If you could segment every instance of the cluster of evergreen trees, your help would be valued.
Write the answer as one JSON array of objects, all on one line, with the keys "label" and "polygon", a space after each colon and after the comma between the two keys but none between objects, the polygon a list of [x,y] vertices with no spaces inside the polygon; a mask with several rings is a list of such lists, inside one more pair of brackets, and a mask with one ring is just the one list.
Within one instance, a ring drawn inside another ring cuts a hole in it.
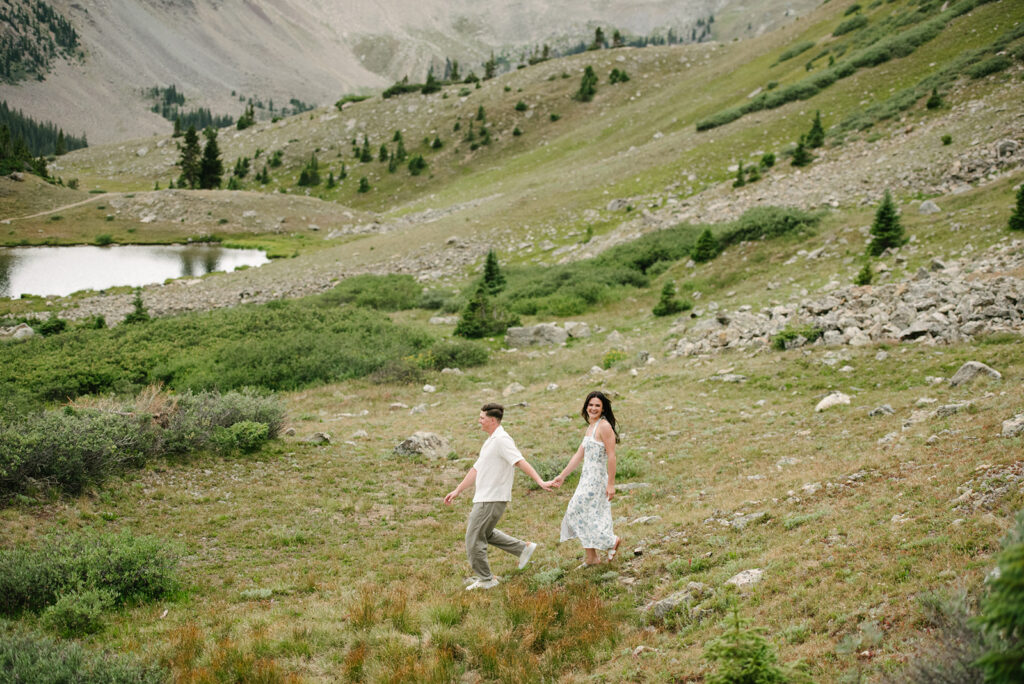
[{"label": "cluster of evergreen trees", "polygon": [[11,110],[5,101],[0,101],[0,173],[25,170],[46,177],[44,156],[59,155],[71,150],[86,147],[87,143],[84,133],[81,137],[68,135],[50,122],[40,123],[24,115],[20,110]]},{"label": "cluster of evergreen trees", "polygon": [[60,55],[70,55],[79,45],[78,35],[71,23],[42,0],[25,0],[24,2],[0,5],[0,24],[9,28],[0,37],[0,80],[12,83],[32,77],[41,78],[48,70],[53,59]]},{"label": "cluster of evergreen trees", "polygon": [[217,129],[210,127],[205,129],[203,134],[206,139],[206,145],[201,149],[199,141],[199,136],[194,126],[190,126],[184,135],[183,143],[179,147],[181,154],[178,162],[181,172],[178,181],[178,188],[203,189],[212,189],[220,187],[224,170],[217,141]]}]

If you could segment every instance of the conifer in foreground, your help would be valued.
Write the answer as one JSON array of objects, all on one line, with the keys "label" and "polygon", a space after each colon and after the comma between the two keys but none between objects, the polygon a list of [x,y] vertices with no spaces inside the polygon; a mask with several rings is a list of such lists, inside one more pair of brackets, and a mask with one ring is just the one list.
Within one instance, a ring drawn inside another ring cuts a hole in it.
[{"label": "conifer in foreground", "polygon": [[887,248],[897,248],[905,244],[906,240],[896,207],[890,192],[886,190],[882,201],[876,213],[870,232],[872,239],[867,248],[867,253],[871,256],[880,256]]},{"label": "conifer in foreground", "polygon": [[1024,231],[1024,182],[1018,188],[1016,199],[1016,205],[1009,219],[1008,225],[1009,229],[1019,231]]}]

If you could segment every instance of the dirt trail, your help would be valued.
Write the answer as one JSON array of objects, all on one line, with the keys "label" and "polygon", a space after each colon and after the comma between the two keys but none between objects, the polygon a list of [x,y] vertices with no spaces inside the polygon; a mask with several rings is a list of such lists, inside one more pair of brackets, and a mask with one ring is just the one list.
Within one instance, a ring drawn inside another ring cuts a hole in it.
[{"label": "dirt trail", "polygon": [[101,195],[96,195],[77,202],[50,209],[30,215],[0,219],[0,222],[7,223],[14,221],[32,219],[37,218],[80,206],[102,199],[107,199],[123,195],[124,193],[117,192],[115,193],[105,193]]}]

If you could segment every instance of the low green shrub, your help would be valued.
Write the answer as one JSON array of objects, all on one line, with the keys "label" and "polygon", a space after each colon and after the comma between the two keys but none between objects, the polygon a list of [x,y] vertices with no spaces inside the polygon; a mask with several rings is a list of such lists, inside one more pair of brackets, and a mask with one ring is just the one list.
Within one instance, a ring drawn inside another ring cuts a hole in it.
[{"label": "low green shrub", "polygon": [[348,304],[385,311],[396,311],[417,308],[424,290],[411,275],[390,274],[386,275],[363,274],[344,279],[333,289],[322,296],[322,300],[325,305]]},{"label": "low green shrub", "polygon": [[[284,420],[284,406],[274,397],[247,390],[222,394],[214,392],[193,393],[188,391],[169,400],[166,408],[158,415],[133,412],[130,406],[121,411],[69,407],[30,414],[18,418],[0,419],[0,500],[14,493],[45,487],[52,487],[68,494],[78,494],[88,486],[99,483],[114,473],[138,466],[155,457],[189,454],[206,450],[215,452],[252,451],[279,434]],[[226,430],[230,440],[220,433]]]},{"label": "low green shrub", "polygon": [[384,314],[355,307],[323,306],[318,296],[301,300],[288,300],[150,320],[146,323],[98,330],[77,327],[58,336],[34,340],[32,345],[8,345],[0,369],[0,405],[39,406],[50,401],[61,401],[87,394],[129,393],[154,383],[162,383],[173,390],[217,390],[223,392],[249,386],[275,390],[291,390],[315,384],[365,376],[391,359],[407,356],[427,347],[433,341],[426,332],[396,325]]},{"label": "low green shrub", "polygon": [[452,338],[442,340],[414,357],[415,363],[421,368],[433,370],[442,370],[446,368],[464,368],[484,365],[489,359],[489,349],[482,343]]},{"label": "low green shrub", "polygon": [[815,44],[813,41],[806,41],[797,44],[789,48],[782,53],[773,65],[773,66],[793,58],[813,48]]},{"label": "low green shrub", "polygon": [[602,358],[601,367],[607,370],[611,368],[618,363],[628,358],[626,352],[616,349],[607,351]]},{"label": "low green shrub", "polygon": [[989,75],[1003,71],[1012,66],[1012,60],[1008,57],[1004,55],[997,55],[969,67],[966,71],[967,75],[975,79],[979,79]]},{"label": "low green shrub", "polygon": [[7,682],[31,682],[35,684],[63,684],[71,681],[77,684],[164,684],[167,680],[167,672],[157,667],[141,663],[129,658],[113,656],[84,648],[76,642],[63,641],[33,633],[17,630],[12,623],[1,622],[0,627],[0,677]]},{"label": "low green shrub", "polygon": [[94,588],[79,587],[59,596],[55,602],[44,610],[41,617],[42,622],[47,628],[65,638],[73,638],[102,631],[103,625],[102,614],[114,604],[114,598],[110,591]]},{"label": "low green shrub", "polygon": [[805,326],[788,327],[772,337],[771,343],[773,348],[779,351],[784,351],[789,343],[801,337],[805,339],[807,344],[812,343],[819,339],[824,334],[823,330],[812,325]]},{"label": "low green shrub", "polygon": [[[46,536],[35,546],[24,545],[0,550],[0,615],[15,616],[26,610],[37,611],[56,605],[62,596],[73,596],[63,602],[69,615],[100,599],[110,606],[155,600],[169,595],[179,589],[177,554],[167,548],[163,542],[151,537],[136,537],[127,532],[118,534]],[[102,597],[84,595],[85,590],[104,592]],[[74,607],[76,592],[82,605]]]},{"label": "low green shrub", "polygon": [[841,36],[867,26],[869,21],[866,16],[858,14],[847,19],[841,22],[832,33],[833,37]]}]

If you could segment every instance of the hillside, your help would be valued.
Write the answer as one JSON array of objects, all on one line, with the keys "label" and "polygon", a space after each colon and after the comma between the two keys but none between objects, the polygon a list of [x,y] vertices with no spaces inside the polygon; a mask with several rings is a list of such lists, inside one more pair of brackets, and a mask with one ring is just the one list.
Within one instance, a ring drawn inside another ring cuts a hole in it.
[{"label": "hillside", "polygon": [[[170,123],[149,111],[153,102],[142,95],[146,89],[175,85],[187,98],[185,110],[203,106],[220,115],[240,116],[247,98],[263,103],[276,102],[278,110],[292,98],[325,105],[344,94],[375,90],[406,77],[422,80],[431,64],[442,74],[446,59],[460,61],[463,75],[480,67],[492,52],[503,58],[503,69],[544,44],[564,50],[593,37],[595,26],[604,25],[610,41],[613,26],[632,36],[691,33],[697,21],[725,12],[726,21],[713,35],[724,40],[768,30],[791,21],[816,3],[801,0],[776,10],[769,2],[743,3],[743,10],[735,0],[703,0],[683,5],[662,0],[645,0],[624,5],[583,0],[553,6],[547,3],[408,2],[396,0],[365,5],[350,5],[310,0],[292,0],[269,7],[249,3],[118,1],[88,5],[62,0],[49,3],[70,22],[81,38],[72,56],[53,58],[43,80],[31,79],[0,87],[0,98],[38,120],[49,120],[77,135],[84,132],[92,143],[106,143],[170,131]],[[745,25],[730,22],[728,15],[744,14],[752,10]],[[23,27],[11,26],[6,33],[23,32]]]},{"label": "hillside", "polygon": [[[131,532],[180,550],[181,594],[102,610],[103,629],[78,639],[89,652],[116,652],[154,662],[178,680],[199,680],[228,665],[268,681],[705,681],[714,669],[704,648],[724,633],[733,610],[762,630],[782,663],[813,681],[916,681],[905,667],[973,660],[954,630],[977,610],[1003,539],[1024,503],[1020,432],[1024,319],[1024,240],[1006,227],[1024,172],[1024,6],[1010,2],[856,4],[833,0],[781,29],[736,42],[595,51],[532,65],[481,83],[346,104],[218,134],[226,169],[248,156],[256,173],[280,150],[266,185],[248,176],[232,191],[155,190],[177,176],[175,140],[165,135],[74,151],[50,166],[69,188],[0,178],[0,213],[8,244],[170,241],[219,237],[225,244],[262,245],[279,257],[264,267],[147,287],[141,297],[158,321],[99,330],[74,327],[100,313],[112,324],[133,310],[132,295],[122,291],[1,302],[4,316],[60,314],[70,331],[0,347],[9,384],[30,393],[56,387],[135,387],[157,379],[169,389],[120,399],[81,396],[56,413],[68,420],[92,408],[164,417],[191,378],[293,376],[336,358],[361,360],[389,342],[422,346],[360,378],[311,382],[278,392],[290,429],[253,454],[196,453],[149,461],[69,496],[29,486],[2,509],[4,547],[33,542],[48,533]],[[481,403],[506,404],[505,426],[544,478],[557,475],[582,437],[581,402],[596,387],[612,398],[622,433],[613,516],[625,547],[612,565],[582,570],[576,542],[558,545],[558,527],[574,483],[550,495],[519,477],[502,528],[542,544],[525,570],[494,549],[490,557],[502,584],[484,594],[463,591],[466,496],[449,509],[441,501],[470,467],[484,437],[474,422]],[[484,339],[489,361],[442,372],[430,354],[447,340],[489,248],[496,251],[509,283],[497,300],[518,310],[524,324],[585,322],[588,334],[536,348]],[[399,311],[374,313],[363,344],[336,337],[345,308],[335,286],[363,273],[412,274],[429,296]],[[689,246],[706,227],[721,240],[750,209],[797,208],[814,217],[810,227],[728,242],[713,259],[695,264]],[[873,258],[864,255],[877,206],[887,189],[895,199],[908,241]],[[438,433],[450,447],[438,457],[399,454],[394,447],[418,430]],[[793,152],[819,111],[827,134],[809,166],[792,166]],[[693,308],[662,318],[651,313],[668,281]],[[321,336],[274,332],[303,309],[315,310]],[[336,188],[296,184],[314,154],[322,175],[348,173]],[[408,152],[428,164],[420,176],[379,158],[397,152],[396,130]],[[2,627],[53,630],[45,612],[24,611]],[[573,100],[587,66],[599,77],[593,101]],[[963,382],[957,372],[971,360],[997,371]],[[805,99],[762,103],[816,78]],[[236,339],[221,344],[231,314],[244,323]],[[86,369],[89,341],[111,351]],[[760,175],[734,188],[740,162]],[[616,267],[633,280],[604,284]],[[842,71],[875,49],[874,63]],[[373,161],[355,157],[366,136]],[[853,285],[866,264],[874,282]],[[765,105],[725,121],[751,102]],[[934,86],[941,106],[925,105]],[[138,359],[156,359],[148,376]],[[630,80],[609,83],[614,68]]]}]

